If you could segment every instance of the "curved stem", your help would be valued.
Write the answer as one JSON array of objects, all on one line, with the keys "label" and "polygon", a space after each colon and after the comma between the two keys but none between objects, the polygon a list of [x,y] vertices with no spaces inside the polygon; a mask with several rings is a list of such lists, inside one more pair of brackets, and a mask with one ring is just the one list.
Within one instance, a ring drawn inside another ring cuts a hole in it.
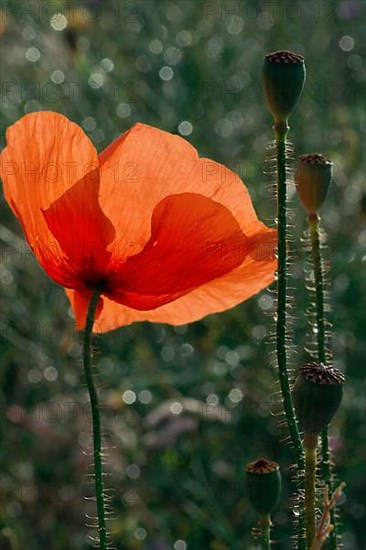
[{"label": "curved stem", "polygon": [[278,245],[277,249],[278,259],[277,302],[276,350],[277,351],[278,371],[279,380],[284,403],[284,408],[290,435],[294,449],[297,465],[299,470],[303,470],[304,466],[303,449],[293,405],[288,374],[287,367],[286,340],[287,304],[287,196],[286,169],[286,138],[289,128],[286,123],[276,123],[274,129],[276,144],[277,180],[277,208],[278,230]]},{"label": "curved stem", "polygon": [[270,517],[269,515],[261,515],[259,519],[260,536],[261,546],[261,550],[270,550],[270,528],[271,524]]},{"label": "curved stem", "polygon": [[[316,320],[317,326],[317,340],[318,358],[321,363],[326,364],[326,345],[325,326],[324,303],[324,288],[322,262],[320,247],[319,226],[319,219],[317,214],[309,214],[308,223],[310,232],[314,277],[315,281]],[[321,471],[323,480],[327,486],[329,494],[332,494],[332,489],[330,463],[329,443],[328,438],[328,429],[327,427],[322,431],[321,438],[321,450],[322,460]],[[331,522],[334,526],[334,529],[330,535],[331,549],[335,550],[337,546],[336,540],[335,515],[333,508],[330,512],[331,518]]]},{"label": "curved stem", "polygon": [[316,451],[318,439],[318,435],[308,434],[304,434],[305,460],[305,511],[306,533],[306,537],[307,547],[310,548],[315,538],[316,534],[315,498],[316,476]]},{"label": "curved stem", "polygon": [[98,303],[100,296],[100,291],[95,289],[91,297],[88,310],[84,334],[83,361],[84,365],[84,372],[90,400],[92,413],[93,439],[93,453],[94,461],[95,485],[98,520],[99,546],[100,550],[106,550],[108,541],[107,536],[105,513],[103,478],[101,442],[101,426],[99,406],[98,394],[93,381],[91,343],[93,326]]}]

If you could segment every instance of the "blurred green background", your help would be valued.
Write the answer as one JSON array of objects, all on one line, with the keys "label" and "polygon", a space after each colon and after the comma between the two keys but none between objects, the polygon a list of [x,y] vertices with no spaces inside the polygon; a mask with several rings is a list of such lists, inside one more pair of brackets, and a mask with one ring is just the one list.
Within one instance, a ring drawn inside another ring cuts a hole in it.
[{"label": "blurred green background", "polygon": [[[264,53],[285,48],[306,56],[307,80],[303,96],[290,122],[295,155],[319,151],[335,162],[335,182],[321,217],[327,236],[333,331],[331,341],[335,365],[347,374],[347,384],[343,406],[330,430],[337,475],[348,484],[340,507],[345,550],[365,549],[365,340],[365,225],[365,164],[361,149],[365,142],[365,4],[364,0],[279,2],[199,0],[39,1],[30,0],[1,2],[1,146],[5,144],[5,128],[28,112],[54,109],[81,125],[99,151],[138,120],[186,137],[202,153],[236,170],[248,186],[259,217],[272,226],[275,207],[266,160],[272,122],[261,95],[260,74]],[[291,549],[292,519],[288,501],[294,488],[291,481],[292,450],[284,441],[287,431],[281,427],[271,337],[273,333],[274,292],[272,287],[232,310],[180,328],[143,323],[125,327],[96,339],[95,363],[99,369],[109,477],[115,548],[131,550],[233,550],[256,548],[250,533],[257,519],[245,495],[243,465],[263,455],[280,463],[284,479],[283,499],[274,517],[273,538],[278,549]],[[4,200],[1,207],[1,403],[0,514],[1,548],[37,549],[83,549],[89,545],[84,513],[94,514],[90,481],[90,420],[88,402],[81,371],[81,345],[64,292],[42,272],[23,240],[22,232]],[[310,357],[304,350],[309,340],[306,317],[308,299],[305,289],[306,254],[300,243],[305,227],[305,214],[291,190],[291,245],[292,327],[291,365],[295,368]]]}]

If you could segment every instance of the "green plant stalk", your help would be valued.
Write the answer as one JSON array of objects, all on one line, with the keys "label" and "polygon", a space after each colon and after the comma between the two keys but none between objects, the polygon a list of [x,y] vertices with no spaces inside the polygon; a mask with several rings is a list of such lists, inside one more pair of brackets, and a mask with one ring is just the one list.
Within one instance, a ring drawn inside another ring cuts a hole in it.
[{"label": "green plant stalk", "polygon": [[305,519],[304,510],[301,510],[298,524],[297,543],[297,550],[306,550],[305,526]]},{"label": "green plant stalk", "polygon": [[270,516],[265,514],[260,516],[259,521],[260,536],[261,550],[270,550],[270,527],[271,525]]},{"label": "green plant stalk", "polygon": [[318,439],[318,436],[313,434],[304,434],[305,460],[305,513],[306,535],[306,539],[307,547],[310,548],[315,538],[316,534],[315,498],[316,476],[316,451]]},{"label": "green plant stalk", "polygon": [[84,333],[83,359],[84,365],[84,372],[90,400],[92,413],[93,441],[93,449],[96,497],[98,522],[99,546],[100,550],[106,550],[108,543],[105,514],[104,492],[103,481],[102,457],[101,442],[101,424],[99,406],[98,394],[93,381],[91,343],[93,326],[98,303],[100,296],[100,291],[95,289],[90,299]]},{"label": "green plant stalk", "polygon": [[274,129],[276,147],[277,193],[278,246],[277,248],[278,264],[277,293],[277,314],[276,337],[276,347],[278,367],[278,374],[282,396],[284,403],[284,408],[290,435],[294,449],[298,471],[304,470],[304,461],[302,441],[300,436],[293,404],[287,368],[286,339],[287,305],[287,204],[286,159],[286,138],[289,128],[286,122],[275,122]]},{"label": "green plant stalk", "polygon": [[324,303],[324,288],[321,256],[320,249],[319,226],[319,222],[317,214],[309,214],[308,221],[310,231],[312,254],[313,266],[315,282],[316,314],[318,358],[320,363],[326,364],[325,339]]},{"label": "green plant stalk", "polygon": [[[316,317],[317,329],[317,342],[318,358],[320,362],[326,365],[326,349],[325,326],[324,303],[324,288],[322,262],[319,232],[319,219],[317,213],[309,215],[308,220],[311,242],[312,256],[315,285]],[[321,468],[322,478],[328,487],[329,494],[332,494],[332,485],[331,478],[328,428],[326,427],[321,434],[321,449],[322,463]],[[331,549],[336,550],[337,544],[337,538],[335,516],[333,507],[330,512],[331,522],[334,528],[330,535]]]}]

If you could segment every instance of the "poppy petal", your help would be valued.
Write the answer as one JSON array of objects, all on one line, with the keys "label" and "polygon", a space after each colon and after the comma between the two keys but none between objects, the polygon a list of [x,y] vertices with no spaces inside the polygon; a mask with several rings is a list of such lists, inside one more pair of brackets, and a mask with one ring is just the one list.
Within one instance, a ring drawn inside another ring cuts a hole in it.
[{"label": "poppy petal", "polygon": [[[26,115],[7,130],[7,146],[1,154],[1,175],[3,182],[5,197],[21,224],[27,239],[38,260],[49,276],[64,286],[79,288],[81,283],[70,269],[70,263],[59,243],[48,227],[42,212],[49,209],[52,204],[74,185],[96,169],[98,165],[97,153],[90,141],[79,127],[58,113],[45,111]],[[68,223],[68,215],[65,219],[65,227]]]},{"label": "poppy petal", "polygon": [[70,268],[75,275],[76,279],[92,287],[103,283],[111,255],[107,250],[107,246],[113,240],[115,232],[112,224],[103,213],[98,203],[99,187],[99,175],[97,169],[82,179],[55,201],[51,205],[43,214],[50,230],[67,256]]},{"label": "poppy petal", "polygon": [[[243,264],[229,273],[207,283],[174,301],[152,310],[141,311],[119,304],[105,296],[103,298],[103,305],[94,325],[94,332],[103,333],[131,323],[145,321],[175,325],[187,324],[198,320],[210,314],[218,313],[232,308],[259,292],[273,282],[277,263],[274,254],[276,239],[276,232],[263,227],[263,232],[256,240],[255,248],[246,258]],[[88,304],[84,304],[84,310],[75,307],[75,297],[78,293],[74,291],[66,291],[73,307],[79,329],[83,328]]]},{"label": "poppy petal", "polygon": [[261,231],[263,226],[259,223],[246,188],[238,176],[224,166],[206,158],[199,158],[196,149],[183,138],[143,124],[138,123],[114,142],[99,156],[101,185],[100,192],[100,203],[104,212],[111,221],[116,231],[116,246],[121,254],[126,251],[126,255],[140,253],[151,237],[151,219],[156,205],[170,195],[185,193],[198,193],[223,205],[229,210],[247,236],[254,235]]},{"label": "poppy petal", "polygon": [[233,270],[240,265],[253,246],[253,238],[247,238],[241,230],[238,223],[227,208],[211,199],[195,193],[185,193],[177,195],[172,195],[164,199],[155,207],[151,222],[151,237],[140,254],[130,257],[121,267],[116,261],[115,272],[108,275],[108,291],[106,295],[112,299],[135,309],[146,310],[157,308],[180,297],[194,289]]}]

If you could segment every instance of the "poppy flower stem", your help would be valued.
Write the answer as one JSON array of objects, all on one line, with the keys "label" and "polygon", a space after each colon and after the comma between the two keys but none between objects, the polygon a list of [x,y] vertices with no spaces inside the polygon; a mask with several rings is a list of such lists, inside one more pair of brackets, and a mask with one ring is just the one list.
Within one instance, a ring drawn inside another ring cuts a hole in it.
[{"label": "poppy flower stem", "polygon": [[259,521],[260,538],[261,546],[261,550],[270,550],[270,529],[271,523],[270,516],[266,514],[260,516]]},{"label": "poppy flower stem", "polygon": [[277,287],[277,309],[276,332],[276,348],[278,367],[278,374],[282,396],[284,403],[284,409],[289,431],[295,454],[297,466],[299,471],[304,471],[304,459],[303,448],[292,400],[287,365],[286,333],[287,317],[287,192],[286,169],[286,139],[289,128],[286,121],[275,123],[274,128],[276,148],[277,197],[277,212],[278,244],[277,248],[278,262]]},{"label": "poppy flower stem", "polygon": [[318,214],[310,214],[308,218],[308,223],[310,232],[313,266],[315,282],[316,317],[317,329],[317,336],[318,358],[320,363],[326,364],[325,335],[324,306],[324,288],[321,256],[320,249],[319,226]]},{"label": "poppy flower stem", "polygon": [[[318,360],[326,366],[326,345],[325,326],[324,303],[324,288],[322,262],[321,254],[319,230],[319,218],[316,212],[308,215],[308,222],[310,233],[312,256],[315,285],[315,292],[317,335]],[[332,494],[332,488],[328,431],[328,427],[325,427],[321,434],[321,453],[322,459],[321,472],[324,483],[327,485],[329,494]],[[334,509],[332,507],[330,511],[331,522],[334,528],[330,535],[330,546],[332,550],[337,549],[337,544],[336,521]]]},{"label": "poppy flower stem", "polygon": [[90,400],[92,413],[93,439],[93,449],[96,497],[98,520],[99,546],[100,550],[106,550],[108,543],[105,515],[104,490],[103,483],[102,458],[101,441],[101,424],[99,406],[98,394],[93,380],[91,343],[93,326],[98,303],[101,294],[99,289],[95,289],[89,303],[84,333],[83,359],[84,361],[84,372]]},{"label": "poppy flower stem", "polygon": [[305,510],[306,532],[306,537],[307,547],[310,548],[315,538],[316,532],[315,496],[316,478],[316,453],[318,437],[317,435],[309,434],[305,434],[304,438],[305,454]]}]

